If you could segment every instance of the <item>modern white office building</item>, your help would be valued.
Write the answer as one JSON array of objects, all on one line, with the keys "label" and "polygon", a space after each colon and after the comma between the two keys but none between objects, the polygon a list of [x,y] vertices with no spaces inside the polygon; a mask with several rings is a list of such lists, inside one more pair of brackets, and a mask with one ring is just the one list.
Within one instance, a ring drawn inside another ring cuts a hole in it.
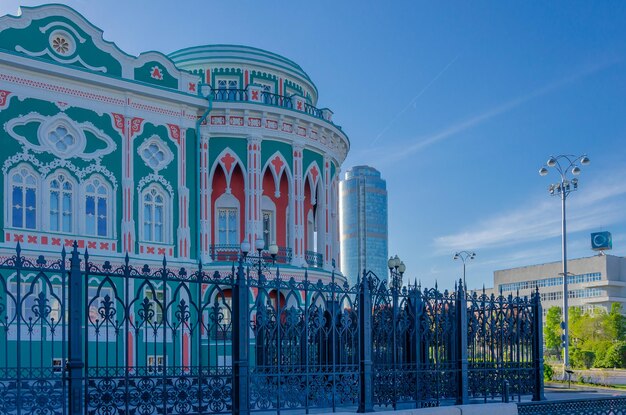
[{"label": "modern white office building", "polygon": [[[599,307],[609,311],[612,303],[620,303],[626,310],[626,258],[612,255],[600,254],[594,256],[568,260],[568,267],[569,277],[568,284],[569,307],[579,307],[585,312],[592,312]],[[520,296],[529,295],[537,286],[541,296],[544,318],[548,309],[554,306],[562,307],[563,299],[563,288],[562,263],[559,261],[548,263],[494,271],[494,287],[491,292],[515,295],[519,291]]]}]

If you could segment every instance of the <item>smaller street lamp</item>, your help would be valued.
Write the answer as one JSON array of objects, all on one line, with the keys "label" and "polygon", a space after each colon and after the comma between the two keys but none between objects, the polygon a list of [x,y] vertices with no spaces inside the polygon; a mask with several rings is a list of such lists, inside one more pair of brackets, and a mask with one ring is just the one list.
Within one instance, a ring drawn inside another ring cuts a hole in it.
[{"label": "smaller street lamp", "polygon": [[454,254],[453,259],[454,260],[461,260],[463,264],[463,283],[465,287],[465,289],[467,289],[466,278],[466,262],[469,258],[469,260],[473,260],[476,256],[476,252],[466,251],[459,251]]},{"label": "smaller street lamp", "polygon": [[406,267],[403,261],[402,262],[396,254],[394,257],[390,257],[388,261],[388,266],[392,279],[391,283],[395,289],[399,289],[402,285],[402,277],[405,271],[406,271]]},{"label": "smaller street lamp", "polygon": [[[254,248],[258,253],[256,260],[256,263],[252,262],[253,266],[257,266],[258,275],[262,275],[262,268],[268,266],[264,262],[263,258],[262,253],[265,247],[265,241],[260,238],[255,240]],[[244,260],[246,260],[251,249],[251,245],[248,241],[243,241],[240,248]],[[276,257],[278,253],[278,246],[273,242],[267,249],[272,258],[272,265],[275,264]]]}]

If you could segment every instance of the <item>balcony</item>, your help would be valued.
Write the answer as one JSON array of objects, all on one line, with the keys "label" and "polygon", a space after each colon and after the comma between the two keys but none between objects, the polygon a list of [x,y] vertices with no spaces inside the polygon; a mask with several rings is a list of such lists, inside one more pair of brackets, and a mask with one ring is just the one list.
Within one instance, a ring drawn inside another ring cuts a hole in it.
[{"label": "balcony", "polygon": [[[227,245],[210,245],[210,256],[213,261],[222,262],[233,262],[237,261],[241,252],[241,248],[240,245]],[[280,264],[290,264],[292,260],[292,249],[285,247],[278,247],[278,253],[275,259],[275,263]],[[265,262],[271,263],[273,259],[267,251],[262,251],[261,255]],[[247,256],[250,258],[258,258],[255,252]]]},{"label": "balcony", "polygon": [[323,266],[323,257],[321,253],[319,253],[312,251],[307,251],[309,250],[305,251],[305,260],[308,266],[318,268],[322,268]]},{"label": "balcony", "polygon": [[215,89],[207,85],[202,85],[201,92],[204,88],[203,95],[209,89],[208,96],[215,102],[247,102],[264,104],[269,106],[288,109],[304,113],[313,117],[332,123],[332,111],[328,109],[319,109],[307,103],[304,97],[298,95],[284,96],[264,91],[260,86],[250,85],[245,89]]}]

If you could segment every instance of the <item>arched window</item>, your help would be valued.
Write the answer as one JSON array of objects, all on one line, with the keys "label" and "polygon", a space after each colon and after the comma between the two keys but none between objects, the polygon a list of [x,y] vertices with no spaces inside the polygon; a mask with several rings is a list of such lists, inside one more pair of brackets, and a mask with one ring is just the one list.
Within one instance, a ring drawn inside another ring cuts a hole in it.
[{"label": "arched window", "polygon": [[74,227],[73,225],[74,213],[74,192],[75,186],[67,174],[62,172],[52,177],[49,181],[49,227],[51,231],[62,232],[72,232]]},{"label": "arched window", "polygon": [[110,217],[110,191],[108,186],[104,180],[99,177],[95,177],[88,181],[85,187],[85,233],[88,235],[106,237],[110,236],[109,228],[112,221]]},{"label": "arched window", "polygon": [[224,194],[216,200],[215,206],[216,212],[215,218],[216,240],[216,245],[237,245],[240,243],[239,230],[239,201],[231,194]]},{"label": "arched window", "polygon": [[32,169],[25,165],[20,165],[9,173],[9,188],[10,222],[13,227],[27,229],[36,229],[37,225],[37,210],[38,176]]},{"label": "arched window", "polygon": [[160,186],[152,185],[145,189],[142,193],[141,199],[142,203],[142,240],[148,242],[165,243],[169,243],[168,226],[168,215],[169,197]]}]

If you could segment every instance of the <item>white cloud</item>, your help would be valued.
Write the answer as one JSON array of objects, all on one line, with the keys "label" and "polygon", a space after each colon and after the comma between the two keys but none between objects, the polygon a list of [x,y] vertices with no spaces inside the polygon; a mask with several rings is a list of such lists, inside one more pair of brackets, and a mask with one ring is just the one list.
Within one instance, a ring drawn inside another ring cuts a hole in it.
[{"label": "white cloud", "polygon": [[[559,200],[547,199],[539,201],[533,201],[511,211],[500,214],[478,221],[477,224],[461,232],[439,237],[434,240],[434,245],[440,253],[469,248],[476,250],[491,248],[496,248],[544,240],[561,235],[561,216],[556,213]],[[619,222],[626,218],[626,212],[623,201],[617,200],[620,196],[626,195],[626,171],[612,173],[616,180],[591,183],[585,186],[585,193],[576,198],[576,203],[570,203],[567,210],[568,232],[576,232],[594,229]]]}]

